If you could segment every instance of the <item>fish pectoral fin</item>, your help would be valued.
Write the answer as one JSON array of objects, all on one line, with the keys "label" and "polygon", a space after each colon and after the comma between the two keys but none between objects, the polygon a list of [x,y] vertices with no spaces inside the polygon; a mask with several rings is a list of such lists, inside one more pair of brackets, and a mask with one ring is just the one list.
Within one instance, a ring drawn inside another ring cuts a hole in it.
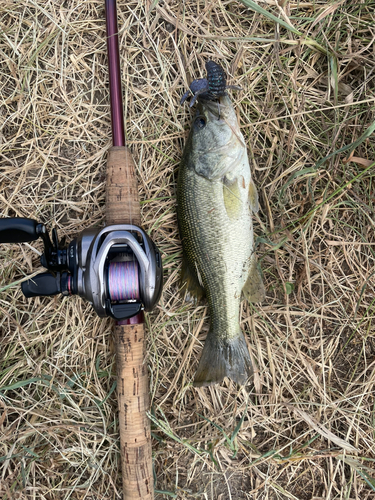
[{"label": "fish pectoral fin", "polygon": [[240,191],[238,179],[236,177],[232,180],[225,176],[223,179],[223,195],[224,203],[227,214],[230,219],[237,219],[241,214],[243,206]]},{"label": "fish pectoral fin", "polygon": [[[183,255],[181,273],[181,277],[182,293],[188,293],[194,299],[198,301],[202,299],[205,295],[205,291],[195,271],[193,271],[187,261],[186,257]],[[186,299],[190,301],[190,298]]]},{"label": "fish pectoral fin", "polygon": [[253,374],[253,370],[250,356],[243,333],[239,331],[238,335],[234,338],[224,340],[217,336],[213,330],[210,330],[207,336],[194,381],[194,386],[199,387],[212,385],[216,383],[220,383],[226,376],[241,385],[245,383]]},{"label": "fish pectoral fin", "polygon": [[262,277],[258,268],[256,259],[253,257],[247,280],[242,290],[245,297],[249,302],[254,303],[258,303],[263,301],[265,297],[265,289]]},{"label": "fish pectoral fin", "polygon": [[257,190],[253,181],[251,181],[249,185],[249,194],[248,192],[249,198],[249,203],[253,213],[257,213],[259,210],[259,201],[258,194]]}]

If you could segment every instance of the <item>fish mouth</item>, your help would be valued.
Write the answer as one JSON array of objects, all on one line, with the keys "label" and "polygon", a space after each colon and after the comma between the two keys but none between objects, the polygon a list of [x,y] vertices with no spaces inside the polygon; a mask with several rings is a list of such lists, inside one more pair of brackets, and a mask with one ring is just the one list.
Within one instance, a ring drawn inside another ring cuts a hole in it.
[{"label": "fish mouth", "polygon": [[230,98],[226,95],[224,95],[215,100],[208,99],[199,97],[198,101],[197,112],[197,116],[205,116],[209,120],[218,120],[222,119],[226,121],[233,111],[232,104]]},{"label": "fish mouth", "polygon": [[215,101],[207,99],[199,98],[196,113],[195,120],[200,117],[204,119],[206,123],[210,122],[212,127],[216,123],[221,126],[225,126],[229,127],[234,135],[241,144],[245,147],[243,137],[240,131],[238,120],[230,98],[226,94]]}]

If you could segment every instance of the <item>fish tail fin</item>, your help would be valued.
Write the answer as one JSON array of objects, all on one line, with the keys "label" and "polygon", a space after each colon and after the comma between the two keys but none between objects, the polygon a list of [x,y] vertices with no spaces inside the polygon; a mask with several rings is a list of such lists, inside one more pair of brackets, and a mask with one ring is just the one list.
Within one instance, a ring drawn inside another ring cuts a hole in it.
[{"label": "fish tail fin", "polygon": [[199,387],[212,385],[221,382],[226,376],[241,385],[245,383],[253,374],[253,370],[249,352],[243,333],[240,331],[238,336],[232,339],[227,339],[224,341],[216,336],[211,329],[207,336],[194,381],[194,386]]}]

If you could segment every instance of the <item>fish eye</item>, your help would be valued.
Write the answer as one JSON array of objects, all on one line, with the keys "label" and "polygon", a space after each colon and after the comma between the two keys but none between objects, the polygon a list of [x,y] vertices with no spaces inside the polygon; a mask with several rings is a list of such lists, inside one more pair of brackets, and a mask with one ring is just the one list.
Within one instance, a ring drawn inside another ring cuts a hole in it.
[{"label": "fish eye", "polygon": [[204,118],[200,117],[199,117],[195,120],[194,125],[194,127],[198,129],[202,129],[204,128],[206,124],[206,120]]}]

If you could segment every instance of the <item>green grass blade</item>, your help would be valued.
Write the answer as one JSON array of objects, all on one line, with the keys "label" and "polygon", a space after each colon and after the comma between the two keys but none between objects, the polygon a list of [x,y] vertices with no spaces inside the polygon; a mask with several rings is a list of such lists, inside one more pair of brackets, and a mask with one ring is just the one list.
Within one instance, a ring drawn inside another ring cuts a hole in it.
[{"label": "green grass blade", "polygon": [[240,420],[236,426],[232,434],[231,438],[231,442],[233,445],[234,440],[236,437],[243,423],[246,413],[247,413],[248,403],[247,404],[245,410]]},{"label": "green grass blade", "polygon": [[222,433],[226,440],[229,446],[230,445],[231,447],[231,441],[229,437],[225,432],[220,426],[213,422],[209,419],[198,413],[199,416],[205,420],[218,429]]},{"label": "green grass blade", "polygon": [[304,175],[316,175],[316,168],[314,167],[309,167],[293,173],[282,188],[280,194],[280,199],[283,199],[285,191],[292,183],[297,177],[300,177]]},{"label": "green grass blade", "polygon": [[334,104],[337,104],[338,98],[338,64],[337,59],[332,53],[329,57],[329,61],[331,73],[331,80],[328,84],[332,86],[332,82],[333,83],[334,91]]},{"label": "green grass blade", "polygon": [[0,392],[4,392],[8,390],[13,390],[32,384],[36,382],[46,382],[46,377],[34,377],[29,379],[18,382],[15,383],[7,386],[1,387],[0,388]]},{"label": "green grass blade", "polygon": [[206,454],[209,453],[205,450],[200,450],[191,445],[187,440],[182,439],[176,435],[169,425],[167,421],[166,422],[162,422],[152,415],[151,413],[147,412],[147,414],[151,421],[162,431],[169,437],[180,444],[184,446],[198,456],[201,457],[202,454]]},{"label": "green grass blade", "polygon": [[177,498],[177,494],[175,494],[175,493],[163,490],[156,490],[155,488],[154,492],[157,494],[161,494],[172,497],[173,498]]},{"label": "green grass blade", "polygon": [[240,0],[245,6],[258,13],[264,16],[282,26],[297,35],[302,36],[302,33],[295,28],[273,14],[264,9],[258,5],[258,4],[251,0]]},{"label": "green grass blade", "polygon": [[357,470],[357,471],[364,480],[370,487],[374,492],[375,490],[375,479],[370,477],[367,473],[358,469]]},{"label": "green grass blade", "polygon": [[337,154],[338,154],[342,152],[349,151],[349,154],[353,151],[363,142],[373,134],[375,130],[375,120],[358,139],[352,143],[337,150],[328,155],[321,160],[315,165],[315,169],[317,169],[326,161]]}]

